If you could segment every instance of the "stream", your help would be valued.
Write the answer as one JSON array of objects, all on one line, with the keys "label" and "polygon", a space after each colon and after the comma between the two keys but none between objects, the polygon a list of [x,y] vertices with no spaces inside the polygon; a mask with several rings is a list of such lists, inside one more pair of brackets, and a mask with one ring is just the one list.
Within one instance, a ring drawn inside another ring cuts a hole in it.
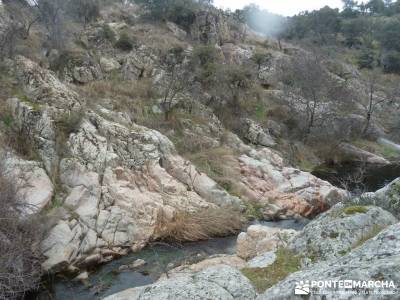
[{"label": "stream", "polygon": [[[158,280],[165,271],[187,263],[195,263],[217,254],[235,254],[237,236],[216,238],[205,241],[179,244],[154,243],[137,253],[133,253],[100,266],[95,270],[90,273],[88,280],[84,283],[80,281],[74,281],[70,278],[64,277],[47,278],[47,287],[38,295],[27,297],[29,299],[54,300],[78,300],[101,299],[106,296],[122,291],[126,289],[151,284]],[[253,223],[266,225],[272,227],[301,230],[306,224],[307,220],[283,220],[285,221]],[[146,265],[134,270],[120,271],[121,266],[131,265],[136,259],[142,259],[146,261]]]}]

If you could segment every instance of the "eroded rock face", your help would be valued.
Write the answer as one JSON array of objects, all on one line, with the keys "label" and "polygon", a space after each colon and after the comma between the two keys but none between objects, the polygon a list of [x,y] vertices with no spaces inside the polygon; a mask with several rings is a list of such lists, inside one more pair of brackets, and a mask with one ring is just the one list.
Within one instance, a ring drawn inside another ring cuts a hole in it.
[{"label": "eroded rock face", "polygon": [[196,16],[195,21],[191,29],[191,36],[195,39],[211,44],[221,44],[225,41],[229,41],[231,38],[229,27],[226,17],[222,13],[215,11],[200,11]]},{"label": "eroded rock face", "polygon": [[154,71],[154,63],[158,60],[157,57],[152,54],[152,50],[143,45],[133,51],[132,51],[127,55],[121,58],[122,67],[121,70],[124,80],[136,80],[140,78],[146,77],[150,77]]},{"label": "eroded rock face", "polygon": [[360,212],[355,212],[354,207],[345,207],[340,203],[305,226],[298,236],[289,243],[289,247],[295,251],[304,255],[314,260],[326,260],[342,256],[356,246],[359,242],[373,234],[378,232],[388,226],[397,222],[397,219],[391,214],[378,207],[369,206],[360,208]]},{"label": "eroded rock face", "polygon": [[[311,280],[328,280],[337,281],[342,280],[381,281],[393,281],[397,287],[400,280],[400,223],[391,226],[373,238],[344,256],[339,258],[335,258],[328,261],[311,266],[311,268],[294,273],[258,297],[257,300],[278,299],[292,299],[295,287],[297,282]],[[385,289],[386,292],[395,292],[389,296],[369,294],[368,299],[395,299],[398,291],[391,289]],[[349,293],[335,293],[331,298],[326,299],[338,299],[342,300],[349,299],[355,299],[355,296]],[[320,295],[311,294],[308,299],[321,299]],[[322,294],[333,290],[319,290]],[[359,299],[365,299],[365,296],[359,295]],[[338,290],[332,289],[337,292]]]},{"label": "eroded rock face", "polygon": [[285,247],[289,241],[293,239],[297,234],[298,232],[294,230],[288,229],[273,228],[271,227],[260,225],[253,225],[248,228],[247,232],[243,232],[238,236],[237,243],[237,248],[236,252],[238,256],[242,258],[247,260],[264,254],[267,252],[275,251],[280,247]]},{"label": "eroded rock face", "polygon": [[[224,206],[240,205],[241,201],[237,198],[233,197],[217,186],[217,184],[205,175],[194,170],[193,166],[176,155],[172,143],[158,132],[132,124],[129,129],[121,124],[109,121],[93,112],[89,112],[79,131],[71,135],[67,144],[70,154],[60,162],[60,179],[68,195],[63,203],[71,212],[71,219],[76,220],[69,230],[77,230],[80,234],[77,239],[77,251],[68,256],[70,264],[87,265],[86,258],[93,253],[101,254],[93,259],[100,262],[109,259],[100,253],[102,249],[129,248],[136,251],[144,247],[149,240],[156,239],[162,232],[161,219],[172,220],[178,211],[187,211],[194,212],[200,209]],[[165,169],[159,162],[170,161],[176,170]],[[47,265],[51,265],[53,259],[52,255],[58,255],[58,252],[49,252]]]},{"label": "eroded rock face", "polygon": [[177,275],[169,279],[163,280],[151,285],[127,290],[110,296],[105,298],[105,300],[126,300],[124,299],[137,300],[154,299],[165,300],[169,299],[184,300],[190,299],[199,300],[213,299],[218,300],[230,300],[234,299],[243,300],[250,300],[255,299],[256,294],[248,279],[243,276],[237,269],[224,265],[217,265],[206,269],[198,273],[191,274]]},{"label": "eroded rock face", "polygon": [[57,135],[55,123],[60,117],[80,113],[85,105],[85,100],[81,99],[78,95],[56,77],[54,73],[42,68],[37,64],[22,56],[17,56],[13,66],[13,72],[20,83],[23,87],[26,94],[29,99],[22,99],[14,98],[7,100],[12,111],[16,124],[27,137],[27,143],[31,143],[30,147],[36,148],[36,151],[44,165],[47,173],[53,176],[56,171],[58,158],[58,152],[56,142]]},{"label": "eroded rock face", "polygon": [[85,101],[59,80],[53,72],[42,68],[36,63],[22,56],[15,57],[14,71],[17,78],[24,87],[26,92],[32,101],[34,103],[43,104],[55,109],[58,109],[64,111],[79,111],[84,103]]}]

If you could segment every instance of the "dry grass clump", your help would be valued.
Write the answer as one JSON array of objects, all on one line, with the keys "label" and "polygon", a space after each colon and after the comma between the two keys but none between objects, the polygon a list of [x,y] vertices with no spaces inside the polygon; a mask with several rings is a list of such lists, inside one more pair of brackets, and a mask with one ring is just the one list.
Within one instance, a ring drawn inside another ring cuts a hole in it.
[{"label": "dry grass clump", "polygon": [[149,48],[162,53],[167,51],[173,48],[180,47],[184,49],[187,47],[187,43],[180,40],[172,34],[170,30],[164,27],[155,24],[143,23],[139,23],[130,28],[130,32],[138,38],[137,42],[141,45],[145,45]]},{"label": "dry grass clump", "polygon": [[199,170],[207,175],[214,180],[229,193],[234,195],[241,196],[242,192],[238,187],[237,183],[240,178],[240,168],[238,160],[236,159],[237,155],[232,149],[226,146],[204,149],[196,153],[189,153],[183,154],[187,159],[194,163]]},{"label": "dry grass clump", "polygon": [[116,97],[120,98],[124,97],[136,99],[150,99],[154,97],[154,89],[150,80],[146,79],[135,81],[108,80],[94,81],[82,86],[82,90],[88,98],[94,99],[112,97]]},{"label": "dry grass clump", "polygon": [[159,218],[157,227],[158,235],[161,240],[180,242],[184,242],[204,240],[214,237],[222,237],[232,235],[241,230],[244,221],[239,211],[229,208],[210,208],[208,209],[203,209],[196,212],[188,212],[180,210],[176,212],[172,220],[167,220],[164,215]]},{"label": "dry grass clump", "polygon": [[113,109],[119,111],[124,111],[129,113],[134,117],[137,122],[142,123],[141,120],[144,120],[149,117],[149,112],[152,105],[152,100],[156,98],[156,94],[151,81],[147,79],[143,79],[136,81],[124,81],[115,79],[117,80],[102,80],[89,83],[79,88],[82,95],[84,95],[89,101],[89,106],[94,106],[101,103],[102,100],[108,101],[112,100]]}]

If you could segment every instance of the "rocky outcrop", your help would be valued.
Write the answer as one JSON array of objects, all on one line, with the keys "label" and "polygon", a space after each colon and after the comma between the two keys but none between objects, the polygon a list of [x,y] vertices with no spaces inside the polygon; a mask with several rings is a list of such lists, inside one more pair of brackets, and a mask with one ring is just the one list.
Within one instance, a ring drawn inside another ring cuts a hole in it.
[{"label": "rocky outcrop", "polygon": [[342,204],[338,204],[306,225],[304,229],[289,244],[289,248],[309,258],[313,261],[320,260],[326,260],[342,256],[349,251],[364,239],[397,222],[397,219],[391,214],[378,207],[368,206],[362,207],[352,206],[346,207]]},{"label": "rocky outcrop", "polygon": [[37,64],[22,56],[17,56],[11,70],[24,90],[26,97],[22,99],[16,98],[9,99],[8,102],[14,117],[16,124],[14,124],[20,128],[20,132],[27,137],[27,147],[33,147],[43,163],[48,174],[52,175],[56,172],[58,157],[58,151],[56,143],[57,136],[56,121],[61,118],[72,115],[79,115],[85,105],[85,101],[58,79],[54,73],[42,68]]},{"label": "rocky outcrop", "polygon": [[[17,59],[16,73],[29,94],[29,102],[13,99],[9,101],[13,109],[15,117],[21,127],[29,129],[29,134],[32,144],[37,150],[49,174],[57,178],[61,192],[57,196],[63,208],[61,215],[43,243],[42,248],[46,259],[43,265],[46,270],[59,271],[67,266],[84,268],[93,264],[107,261],[116,256],[124,254],[130,249],[137,251],[144,247],[148,241],[155,239],[162,235],[165,224],[174,219],[176,214],[181,211],[193,213],[199,210],[230,206],[240,207],[242,203],[240,199],[230,195],[204,174],[197,171],[192,164],[177,155],[173,144],[159,132],[134,124],[122,114],[116,116],[114,112],[101,108],[101,115],[93,111],[84,111],[77,95],[56,79],[54,75],[26,59],[21,57]],[[57,121],[61,116],[78,114],[76,108],[80,108],[81,119],[70,125],[74,128],[64,133],[64,139],[57,139]],[[49,193],[43,201],[47,203],[53,193]]]},{"label": "rocky outcrop", "polygon": [[109,73],[116,70],[120,69],[121,66],[117,60],[113,58],[101,57],[100,60],[100,66],[101,70],[105,73]]},{"label": "rocky outcrop", "polygon": [[251,225],[247,230],[247,232],[243,232],[238,236],[236,253],[240,257],[247,260],[264,254],[264,253],[274,251],[281,247],[286,247],[287,243],[291,240],[296,236],[298,232],[294,230],[288,229],[273,228],[271,227],[260,225]]},{"label": "rocky outcrop", "polygon": [[[400,281],[400,223],[391,226],[359,247],[355,249],[345,256],[314,265],[310,268],[294,273],[258,297],[257,300],[280,299],[292,299],[296,285],[301,282],[305,283],[310,280],[329,281],[351,280],[356,281],[392,281],[396,287]],[[316,288],[315,292],[308,296],[308,299],[321,299],[323,294],[327,294],[326,299],[354,299],[357,297],[361,299],[369,298],[367,299],[395,299],[398,294],[398,290],[389,287],[385,289],[376,289],[373,291],[379,291],[390,293],[386,295],[372,293],[368,295],[360,294],[357,295],[358,292],[368,292],[367,288],[350,289],[332,288]]]},{"label": "rocky outcrop", "polygon": [[200,12],[196,16],[195,21],[191,28],[191,36],[195,39],[206,43],[213,44],[221,44],[225,41],[230,41],[231,37],[230,31],[226,16],[222,12],[205,10]]},{"label": "rocky outcrop", "polygon": [[252,57],[255,50],[255,46],[243,45],[238,45],[231,43],[226,43],[221,46],[221,49],[225,59],[225,62],[229,64],[234,64],[241,65],[244,63],[249,61]]},{"label": "rocky outcrop", "polygon": [[274,140],[267,131],[262,128],[261,126],[250,119],[246,119],[242,120],[242,132],[244,139],[253,144],[267,147],[271,147],[276,146],[276,142]]},{"label": "rocky outcrop", "polygon": [[[176,155],[172,143],[158,132],[132,124],[130,129],[120,124],[109,121],[90,111],[77,133],[70,136],[67,146],[70,152],[69,157],[60,161],[60,179],[67,193],[64,204],[69,211],[69,223],[62,221],[58,225],[66,231],[70,231],[71,241],[65,246],[69,248],[75,244],[76,248],[68,257],[69,263],[85,267],[89,258],[102,263],[110,255],[107,249],[118,253],[122,248],[137,251],[144,247],[149,240],[155,239],[162,234],[161,218],[165,222],[172,221],[176,213],[180,211],[194,212],[200,209],[235,205],[240,206],[241,201],[225,192],[213,181],[205,175],[194,170],[193,166]],[[62,251],[44,252],[47,259],[45,266],[57,267],[52,262],[65,259],[55,259]],[[164,166],[173,165],[176,170],[165,169]],[[94,252],[98,256],[91,256]],[[114,250],[117,246],[121,249]]]},{"label": "rocky outcrop", "polygon": [[387,210],[394,214],[396,217],[400,217],[400,177],[376,192],[366,193],[353,201],[356,203],[375,205]]},{"label": "rocky outcrop", "polygon": [[198,273],[181,275],[175,276],[169,279],[163,280],[151,285],[127,290],[110,296],[105,298],[105,300],[137,300],[154,299],[165,300],[169,299],[184,300],[190,299],[197,300],[215,299],[216,300],[251,300],[256,298],[256,293],[254,289],[251,285],[248,279],[243,276],[238,270],[228,266],[222,265],[217,265],[206,269]]},{"label": "rocky outcrop", "polygon": [[368,166],[375,165],[386,165],[390,164],[390,162],[384,158],[364,150],[360,149],[355,146],[350,144],[345,143],[340,145],[340,150],[344,154],[342,154],[345,158],[345,160],[349,160],[361,163],[365,163]]},{"label": "rocky outcrop", "polygon": [[121,70],[122,74],[124,80],[137,80],[144,77],[145,78],[156,74],[153,74],[154,70],[154,65],[158,58],[152,54],[152,50],[145,46],[146,45],[141,45],[141,46],[128,54],[120,58],[120,61],[122,66]]},{"label": "rocky outcrop", "polygon": [[309,173],[285,166],[283,159],[277,152],[267,148],[257,150],[253,150],[239,157],[240,179],[237,183],[242,190],[244,195],[256,203],[261,207],[260,210],[266,220],[271,220],[292,218],[298,215],[310,218],[325,210],[344,199],[348,195],[345,191],[337,188],[326,182],[317,178]]},{"label": "rocky outcrop", "polygon": [[30,100],[32,103],[43,104],[53,108],[65,111],[67,110],[74,111],[79,111],[85,102],[85,101],[59,80],[53,72],[42,68],[34,62],[22,56],[15,57],[14,72],[16,77],[23,87]]}]

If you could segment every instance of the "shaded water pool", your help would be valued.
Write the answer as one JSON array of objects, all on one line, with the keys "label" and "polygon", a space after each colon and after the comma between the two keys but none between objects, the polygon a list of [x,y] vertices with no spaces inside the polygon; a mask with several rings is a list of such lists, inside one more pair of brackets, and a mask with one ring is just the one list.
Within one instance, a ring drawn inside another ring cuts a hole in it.
[{"label": "shaded water pool", "polygon": [[[378,190],[391,182],[400,176],[400,163],[394,163],[389,165],[365,168],[360,164],[354,163],[344,163],[333,166],[322,165],[312,172],[313,175],[329,182],[337,187],[344,188],[343,184],[345,183],[348,189],[355,192],[359,191],[362,192],[373,192]],[[360,174],[360,170],[362,170],[362,174]]]}]

